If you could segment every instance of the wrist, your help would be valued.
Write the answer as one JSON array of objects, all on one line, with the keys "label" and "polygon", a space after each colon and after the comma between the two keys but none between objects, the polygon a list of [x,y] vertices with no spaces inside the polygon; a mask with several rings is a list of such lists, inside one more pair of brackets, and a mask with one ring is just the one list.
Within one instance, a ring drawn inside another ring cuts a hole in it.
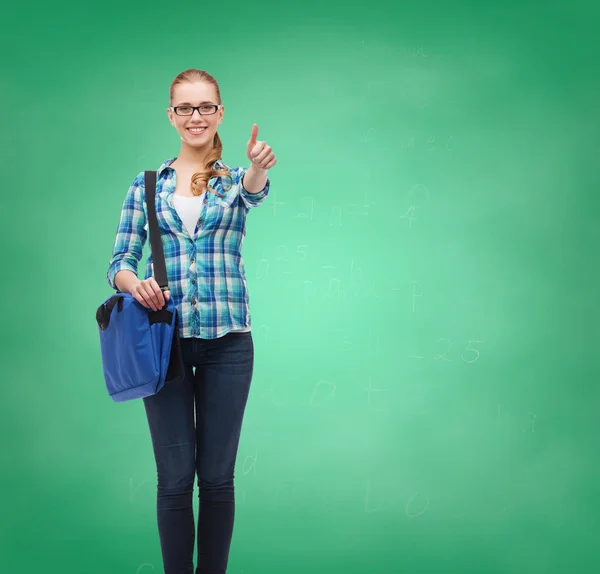
[{"label": "wrist", "polygon": [[254,164],[251,165],[243,176],[242,185],[245,190],[252,194],[260,192],[265,186],[268,179],[267,170],[260,168]]},{"label": "wrist", "polygon": [[248,170],[249,172],[251,171],[259,175],[261,175],[267,172],[267,170],[263,168],[260,167],[253,162],[251,160],[251,162],[250,166]]}]

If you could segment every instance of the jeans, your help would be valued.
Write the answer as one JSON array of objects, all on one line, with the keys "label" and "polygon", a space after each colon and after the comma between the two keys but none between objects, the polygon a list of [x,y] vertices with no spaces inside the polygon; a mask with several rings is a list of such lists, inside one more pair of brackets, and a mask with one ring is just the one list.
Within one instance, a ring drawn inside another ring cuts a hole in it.
[{"label": "jeans", "polygon": [[185,378],[178,382],[166,384],[158,393],[143,399],[147,416],[157,470],[157,521],[165,574],[194,574],[193,555],[195,538],[194,516],[192,507],[194,480],[197,475],[199,494],[197,538],[198,563],[195,574],[226,574],[234,522],[234,470],[243,418],[253,373],[254,349],[251,331],[245,332],[233,332],[216,339],[181,338],[181,350],[185,371]]}]

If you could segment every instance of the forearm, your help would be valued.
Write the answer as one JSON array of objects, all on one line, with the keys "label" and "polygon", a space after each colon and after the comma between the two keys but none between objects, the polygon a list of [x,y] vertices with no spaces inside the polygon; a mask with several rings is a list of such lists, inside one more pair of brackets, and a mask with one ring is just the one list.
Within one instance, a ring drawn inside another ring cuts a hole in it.
[{"label": "forearm", "polygon": [[253,194],[258,193],[264,189],[268,178],[268,170],[260,169],[253,162],[245,174],[243,180],[243,186],[249,193]]},{"label": "forearm", "polygon": [[116,273],[115,278],[115,283],[120,291],[124,293],[130,293],[132,287],[140,281],[136,274],[129,270],[124,269]]}]

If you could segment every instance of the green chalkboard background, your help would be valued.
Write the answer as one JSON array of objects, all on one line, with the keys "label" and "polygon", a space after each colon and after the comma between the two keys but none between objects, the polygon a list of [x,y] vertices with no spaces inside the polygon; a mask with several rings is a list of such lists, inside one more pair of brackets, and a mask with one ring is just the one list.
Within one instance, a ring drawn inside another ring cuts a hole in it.
[{"label": "green chalkboard background", "polygon": [[599,192],[600,9],[591,2],[490,1],[350,2],[111,2],[14,5],[4,10],[1,24],[4,182],[2,193],[3,294],[0,509],[0,571],[13,574],[147,574],[162,572],[155,513],[156,473],[142,402],[112,403],[103,384],[95,309],[111,292],[105,277],[123,199],[135,175],[179,154],[179,137],[167,120],[168,84],[189,66],[205,69],[218,78],[226,111],[222,126],[223,158],[231,166],[246,165],[245,148],[254,122],[277,156],[268,201],[250,212],[244,249],[255,338],[255,373],[236,467],[237,517],[229,574],[556,574],[597,571],[600,521],[598,294]]}]

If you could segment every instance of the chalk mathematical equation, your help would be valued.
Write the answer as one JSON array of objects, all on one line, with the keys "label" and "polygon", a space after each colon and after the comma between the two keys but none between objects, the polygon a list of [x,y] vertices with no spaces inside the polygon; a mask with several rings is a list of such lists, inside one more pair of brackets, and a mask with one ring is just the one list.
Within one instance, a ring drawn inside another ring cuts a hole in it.
[{"label": "chalk mathematical equation", "polygon": [[[481,356],[480,347],[484,342],[483,340],[468,340],[465,347],[463,342],[459,348],[452,352],[453,344],[451,340],[447,338],[440,338],[435,342],[438,344],[439,352],[427,356],[435,361],[440,360],[450,362],[458,358],[467,363],[475,363]],[[414,359],[427,359],[425,355],[413,353],[408,356]]]},{"label": "chalk mathematical equation", "polygon": [[505,429],[510,433],[517,435],[536,432],[536,427],[537,417],[536,413],[529,411],[523,411],[515,412],[500,404],[497,404],[497,431],[502,433]]},{"label": "chalk mathematical equation", "polygon": [[[336,204],[326,204],[324,208],[320,209],[321,201],[317,206],[317,199],[312,196],[300,196],[295,199],[293,213],[284,210],[278,211],[278,206],[286,204],[274,199],[271,205],[273,216],[289,217],[293,219],[304,220],[307,224],[316,225],[320,223],[327,225],[331,228],[339,229],[344,227],[347,218],[350,218],[349,225],[356,226],[356,216],[362,218],[379,217],[381,214],[373,209],[380,204],[372,199],[374,185],[363,185],[364,194],[361,199],[344,205]],[[414,221],[418,221],[417,210],[422,211],[430,201],[431,193],[428,187],[422,183],[415,183],[399,194],[404,204],[404,213],[399,218],[408,222],[407,228],[412,230]],[[369,174],[373,168],[367,168]],[[371,179],[367,174],[367,183]],[[436,140],[432,139],[430,145]]]},{"label": "chalk mathematical equation", "polygon": [[[427,512],[430,503],[429,498],[426,494],[422,494],[418,491],[409,494],[411,495],[406,500],[404,506],[404,512],[407,517],[411,518],[415,518]],[[368,477],[366,482],[364,502],[364,509],[367,514],[373,513],[383,509],[383,503],[374,504],[372,500],[373,494],[372,478]],[[386,499],[387,506],[389,506],[389,499]]]},{"label": "chalk mathematical equation", "polygon": [[387,134],[385,131],[379,134],[376,128],[371,127],[363,134],[359,138],[359,142],[366,145],[372,142],[377,145],[373,146],[379,154],[386,151],[390,150],[391,146],[379,143],[382,141],[392,141],[394,151],[417,151],[424,150],[429,153],[454,151],[454,135],[447,135],[420,133],[414,130],[410,130],[406,132],[396,130],[392,133]]},{"label": "chalk mathematical equation", "polygon": [[395,512],[399,510],[410,520],[415,519],[429,511],[430,507],[430,498],[428,493],[419,490],[403,489],[395,489],[393,494],[376,484],[372,476],[368,475],[362,485],[362,497],[359,483],[351,493],[336,489],[333,485],[325,483],[316,484],[307,479],[279,479],[272,473],[265,471],[265,475],[251,486],[242,478],[236,484],[236,499],[240,505],[268,505],[285,508],[311,508],[328,513],[351,509],[357,514],[371,515],[376,513]]},{"label": "chalk mathematical equation", "polygon": [[346,303],[358,299],[373,301],[379,301],[391,292],[394,296],[399,291],[404,298],[403,302],[395,296],[393,302],[394,306],[390,310],[410,308],[414,314],[424,300],[425,288],[422,282],[416,279],[405,280],[401,285],[396,282],[392,287],[382,287],[369,271],[364,272],[361,265],[353,258],[343,264],[319,264],[312,259],[310,247],[306,244],[288,245],[281,244],[273,248],[273,253],[261,256],[258,263],[255,279],[273,285],[285,278],[287,291],[291,287],[298,289],[296,295],[306,306],[326,302]]},{"label": "chalk mathematical equation", "polygon": [[[343,398],[342,404],[347,404],[348,399],[363,397],[367,409],[377,411],[396,408],[392,399],[386,396],[388,389],[387,384],[378,382],[376,376],[369,374],[365,379],[362,375],[359,379],[361,386],[356,385],[349,385],[347,379],[344,379],[344,384],[339,387],[343,390],[338,390],[338,383],[324,379],[318,379],[311,388],[305,392],[305,400],[295,399],[292,403],[286,392],[279,391],[272,383],[264,387],[257,382],[253,386],[252,395],[254,399],[255,390],[259,384],[261,389],[255,400],[275,408],[289,407],[294,404],[312,409],[321,409],[334,406],[338,398]],[[425,414],[424,412],[415,410],[415,414]]]}]

